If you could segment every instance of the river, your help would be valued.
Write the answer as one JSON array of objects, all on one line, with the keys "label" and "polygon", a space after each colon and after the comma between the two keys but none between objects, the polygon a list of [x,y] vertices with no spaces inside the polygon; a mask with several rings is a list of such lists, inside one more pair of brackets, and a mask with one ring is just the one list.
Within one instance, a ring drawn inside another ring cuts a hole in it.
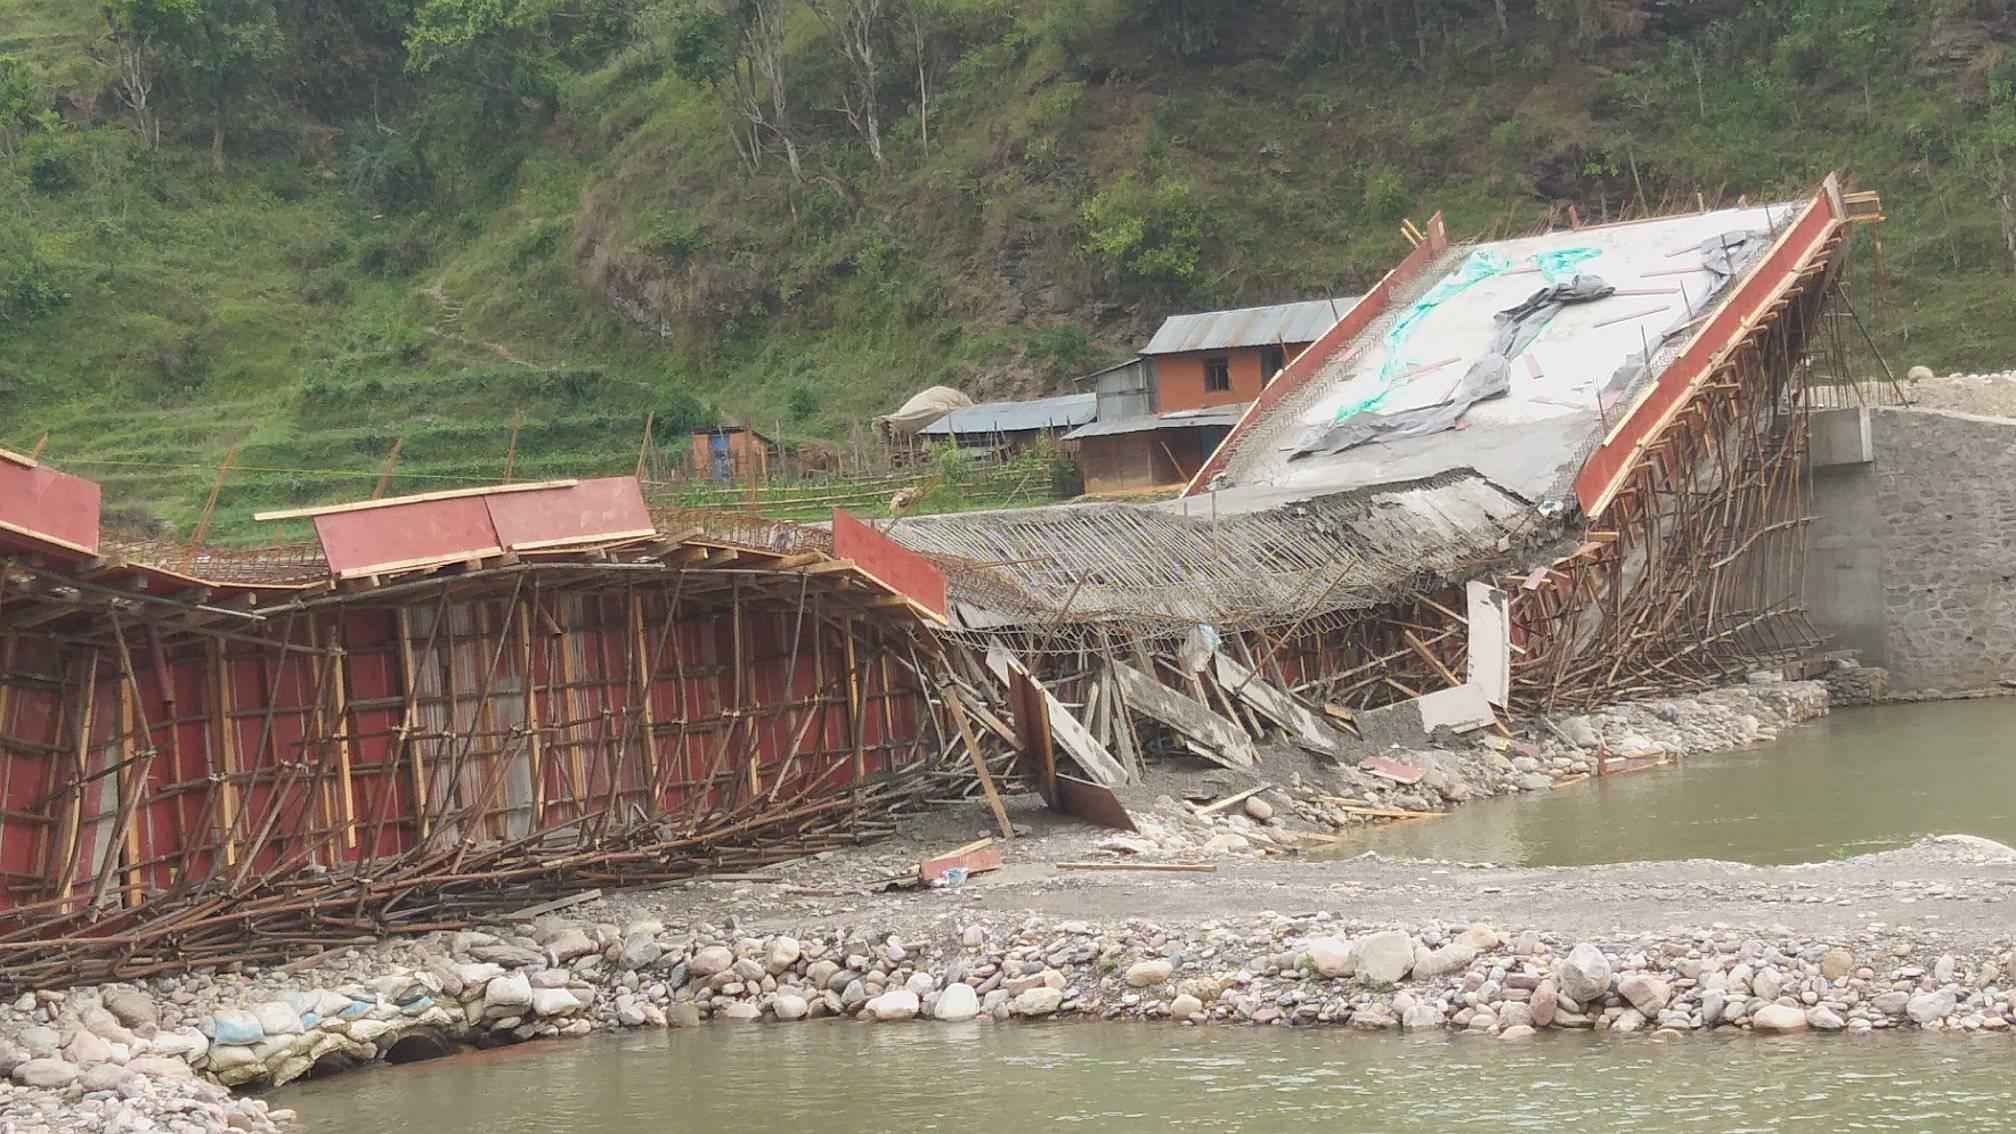
[{"label": "river", "polygon": [[1629,861],[1715,858],[1759,864],[1810,862],[1898,847],[1926,834],[1965,833],[2016,844],[2016,775],[2011,775],[2010,740],[2016,737],[2016,697],[1985,700],[1846,709],[1788,731],[1774,742],[1748,750],[1695,757],[1673,766],[1590,781],[1546,793],[1468,803],[1444,819],[1402,822],[1373,829],[1351,850],[1373,849],[1387,855],[1515,865],[1566,866]]},{"label": "river", "polygon": [[[857,1131],[1029,1132],[1078,1126],[1105,1131],[1423,1131],[1506,1129],[1649,1132],[1695,1130],[2002,1131],[2016,1102],[2016,1068],[2002,1039],[1903,1034],[1827,1039],[1710,1035],[1670,1043],[1553,1031],[1519,1044],[1441,1034],[1368,1035],[1339,1030],[1100,1024],[883,1026],[830,1021],[599,1036],[352,1074],[277,1091],[273,1102],[298,1109],[312,1130],[501,1134],[579,1130],[605,1134],[791,1130],[835,1134]],[[2016,842],[2016,777],[2009,774],[2007,737],[2016,735],[2016,699],[1839,711],[1765,746],[1536,795],[1468,804],[1446,819],[1397,824],[1369,834],[1364,844],[1389,854],[1537,865],[1709,857],[1761,863],[1810,861],[1902,845],[1925,833],[1963,832]]]},{"label": "river", "polygon": [[298,1109],[310,1131],[413,1131],[428,1134],[665,1134],[790,1131],[826,1134],[944,1131],[969,1134],[1077,1129],[1107,1131],[1436,1131],[1491,1129],[1659,1132],[1702,1130],[2000,1131],[2016,1103],[2016,1067],[2003,1040],[1889,1034],[1858,1041],[1703,1037],[1670,1043],[1554,1032],[1521,1044],[1444,1035],[1372,1036],[1340,1031],[1069,1023],[1042,1025],[877,1025],[828,1021],[793,1025],[714,1025],[701,1030],[634,1033],[415,1064],[301,1085],[276,1093],[274,1103]]}]

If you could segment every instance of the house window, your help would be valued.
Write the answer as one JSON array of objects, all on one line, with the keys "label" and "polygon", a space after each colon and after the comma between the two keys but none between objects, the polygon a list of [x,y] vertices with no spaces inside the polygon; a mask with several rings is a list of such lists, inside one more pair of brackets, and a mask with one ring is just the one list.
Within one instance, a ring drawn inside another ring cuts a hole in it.
[{"label": "house window", "polygon": [[1286,362],[1285,349],[1278,345],[1262,347],[1261,356],[1261,370],[1263,386],[1270,383],[1285,366]]},{"label": "house window", "polygon": [[1231,387],[1229,363],[1229,359],[1224,357],[1215,357],[1204,360],[1204,389],[1206,393],[1229,391]]}]

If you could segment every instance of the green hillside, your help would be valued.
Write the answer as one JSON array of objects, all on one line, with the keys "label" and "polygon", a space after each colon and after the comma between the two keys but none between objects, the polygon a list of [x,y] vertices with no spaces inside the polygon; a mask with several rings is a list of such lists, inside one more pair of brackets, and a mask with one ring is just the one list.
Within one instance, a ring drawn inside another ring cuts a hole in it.
[{"label": "green hillside", "polygon": [[981,397],[1037,394],[1126,351],[1167,311],[1360,290],[1406,249],[1399,221],[1443,210],[1456,236],[1529,229],[1573,205],[1586,220],[1708,200],[1802,192],[1833,167],[1884,194],[1889,221],[1863,243],[1852,295],[1892,365],[2001,369],[2016,359],[2016,0],[705,0],[0,0],[0,446],[43,449],[60,466],[101,479],[122,523],[174,534],[192,526],[225,453],[238,446],[216,520],[224,538],[257,538],[253,508],[366,493],[398,440],[397,491],[497,478],[518,412],[517,474],[628,470],[652,413],[662,442],[725,413],[792,438],[838,438],[925,384],[950,383]]}]

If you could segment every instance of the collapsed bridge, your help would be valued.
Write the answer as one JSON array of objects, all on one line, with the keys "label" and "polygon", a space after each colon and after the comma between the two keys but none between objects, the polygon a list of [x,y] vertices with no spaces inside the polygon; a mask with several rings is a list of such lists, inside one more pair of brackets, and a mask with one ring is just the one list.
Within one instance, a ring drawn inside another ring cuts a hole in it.
[{"label": "collapsed bridge", "polygon": [[1454,247],[1436,218],[1412,254],[1274,379],[1178,501],[904,518],[878,531],[839,512],[828,530],[713,512],[649,509],[632,477],[510,485],[276,513],[314,522],[314,543],[241,552],[134,545],[99,532],[97,486],[27,458],[0,453],[0,985],[42,987],[238,960],[272,960],[367,935],[424,932],[603,884],[665,880],[776,861],[883,834],[904,807],[984,795],[1009,835],[994,781],[1013,774],[1058,808],[1124,828],[1123,792],[1160,751],[1251,770],[1262,737],[1348,762],[1356,713],[1396,707],[1419,729],[1501,727],[1500,716],[1709,684],[1817,649],[1799,591],[1808,480],[1806,413],[1814,405],[1890,400],[1895,388],[1851,379],[1845,270],[1851,226],[1879,208],[1831,178],[1810,198]]}]

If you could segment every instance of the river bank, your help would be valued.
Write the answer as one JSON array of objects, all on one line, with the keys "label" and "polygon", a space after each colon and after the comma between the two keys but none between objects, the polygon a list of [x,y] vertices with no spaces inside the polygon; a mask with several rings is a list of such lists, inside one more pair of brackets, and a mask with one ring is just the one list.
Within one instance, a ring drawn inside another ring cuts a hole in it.
[{"label": "river bank", "polygon": [[[1544,1027],[1599,1032],[1736,1030],[2007,1030],[2013,1015],[1998,983],[2012,963],[1998,906],[2016,883],[2016,866],[1994,845],[1947,841],[1838,863],[1770,869],[1703,861],[1548,870],[1315,857],[1290,822],[1310,796],[1334,796],[1340,785],[1291,772],[1268,806],[1200,815],[1192,804],[1159,797],[1132,844],[1056,820],[1024,796],[1010,801],[1030,836],[1004,845],[1005,868],[945,890],[875,893],[868,887],[987,826],[985,809],[964,806],[917,817],[898,839],[747,875],[616,894],[532,922],[360,946],[283,968],[166,976],[141,986],[41,993],[0,1009],[0,1055],[17,1083],[0,1102],[16,1129],[146,1129],[157,1115],[172,1129],[287,1129],[292,1117],[150,1062],[234,1085],[260,1086],[365,1061],[618,1029],[841,1016],[890,1020],[1078,1016],[1458,1030],[1519,1037]],[[1486,742],[1451,751],[1442,779],[1366,784],[1367,796],[1396,805],[1533,790],[1582,775],[1590,752],[1566,743],[1593,728],[1605,749],[1699,753],[1733,738],[1761,739],[1815,709],[1807,683],[1775,683],[1555,722],[1564,745],[1516,755]],[[1076,871],[1054,865],[1080,859],[1169,861],[1200,858],[1212,872]]]}]

